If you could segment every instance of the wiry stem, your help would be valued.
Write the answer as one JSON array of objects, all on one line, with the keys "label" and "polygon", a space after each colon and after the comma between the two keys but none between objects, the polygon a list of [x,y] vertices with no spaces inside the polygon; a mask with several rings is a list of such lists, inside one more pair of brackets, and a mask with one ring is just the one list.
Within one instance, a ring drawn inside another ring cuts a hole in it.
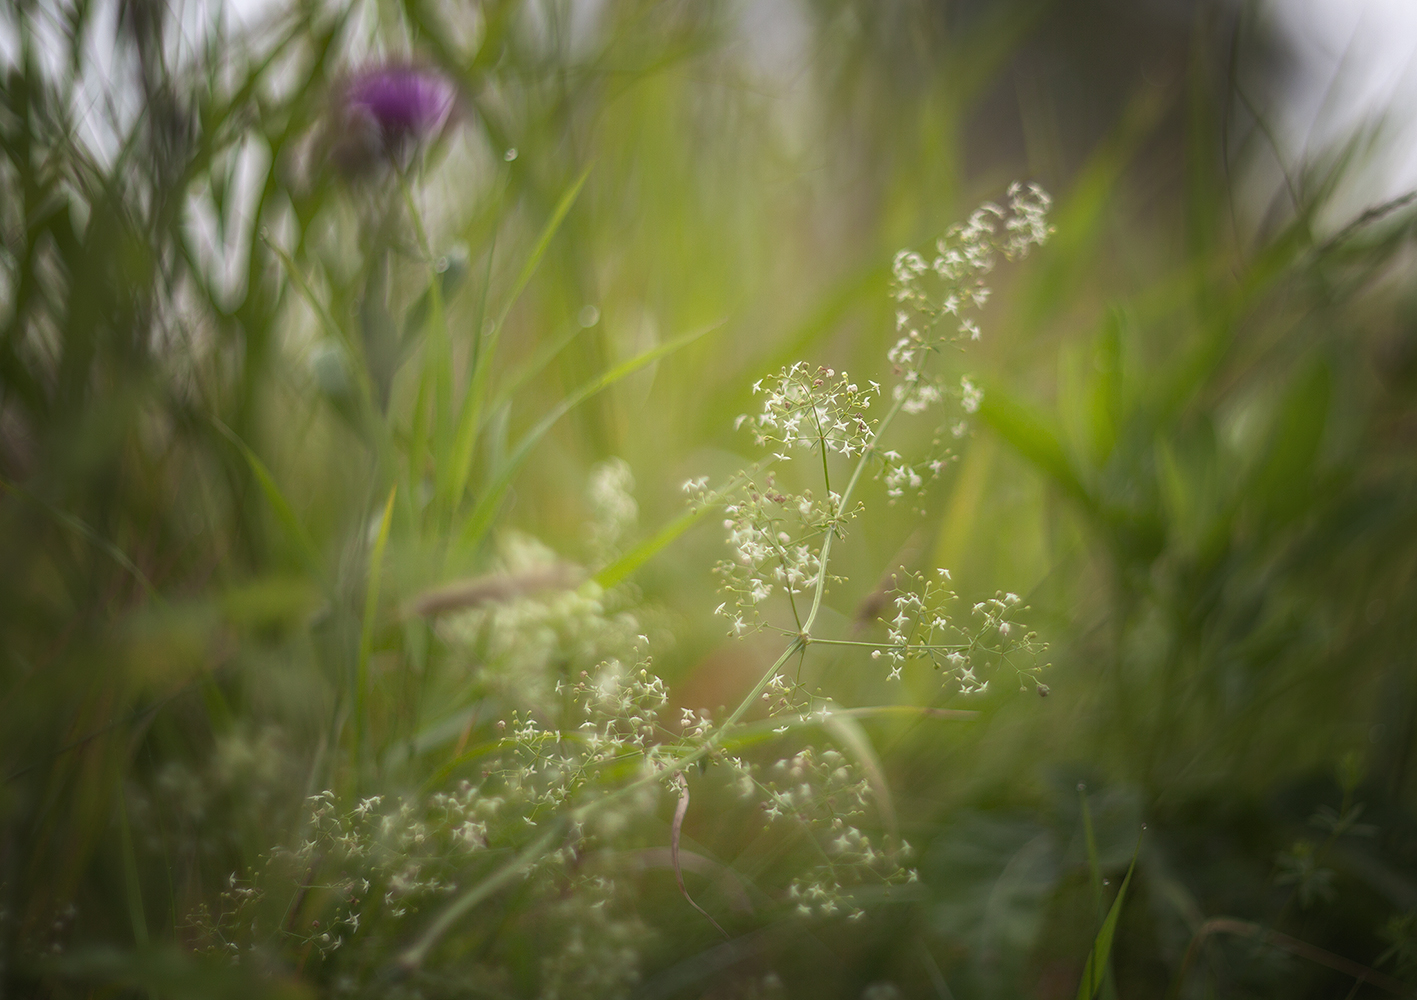
[{"label": "wiry stem", "polygon": [[[903,393],[895,402],[870,437],[841,497],[838,510],[843,516],[847,509],[852,495],[870,460],[873,456],[878,442],[902,407],[906,397]],[[819,557],[819,566],[812,604],[801,631],[805,641],[810,641],[810,630],[820,609],[827,579],[829,558],[836,533],[834,529],[827,532]]]}]

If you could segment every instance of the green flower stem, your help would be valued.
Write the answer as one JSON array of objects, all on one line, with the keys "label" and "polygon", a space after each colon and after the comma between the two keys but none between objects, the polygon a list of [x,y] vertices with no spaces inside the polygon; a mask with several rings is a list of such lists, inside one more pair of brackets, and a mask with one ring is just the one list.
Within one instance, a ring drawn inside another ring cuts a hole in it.
[{"label": "green flower stem", "polygon": [[419,968],[429,952],[441,938],[465,913],[509,882],[527,872],[548,852],[564,833],[567,825],[565,821],[558,819],[536,840],[523,849],[511,862],[470,888],[445,908],[417,941],[400,955],[397,961],[399,967],[407,973],[412,973]]},{"label": "green flower stem", "polygon": [[[873,649],[887,649],[891,648],[889,644],[884,645],[878,642],[855,640],[813,638],[812,642],[816,644],[836,646],[861,647]],[[911,643],[910,649],[915,650],[944,652],[965,651],[975,648],[974,643],[945,644]]]},{"label": "green flower stem", "polygon": [[[839,507],[839,513],[844,515],[847,510],[851,497],[876,449],[877,443],[900,411],[907,395],[902,393],[901,399],[896,400],[872,435],[869,442],[865,447],[842,496]],[[819,612],[826,584],[830,554],[836,531],[831,529],[826,535],[819,557],[819,566],[812,605],[801,632],[804,641],[811,641],[810,631]]]}]

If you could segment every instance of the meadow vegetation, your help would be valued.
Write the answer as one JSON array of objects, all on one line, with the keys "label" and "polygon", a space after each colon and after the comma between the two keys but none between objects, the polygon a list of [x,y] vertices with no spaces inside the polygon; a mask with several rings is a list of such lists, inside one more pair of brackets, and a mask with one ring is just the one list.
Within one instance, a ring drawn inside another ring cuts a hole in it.
[{"label": "meadow vegetation", "polygon": [[[1195,2],[1169,27],[1103,4],[741,3],[666,0],[277,3],[246,24],[214,5],[16,0],[0,18],[0,997],[1369,997],[1417,989],[1417,670],[1417,463],[1417,300],[1411,293],[1416,202],[1371,198],[1354,179],[1375,133],[1286,164],[1256,98],[1280,76],[1259,6]],[[1118,47],[1172,38],[1152,73],[1106,77],[1111,103],[1083,99]]]}]

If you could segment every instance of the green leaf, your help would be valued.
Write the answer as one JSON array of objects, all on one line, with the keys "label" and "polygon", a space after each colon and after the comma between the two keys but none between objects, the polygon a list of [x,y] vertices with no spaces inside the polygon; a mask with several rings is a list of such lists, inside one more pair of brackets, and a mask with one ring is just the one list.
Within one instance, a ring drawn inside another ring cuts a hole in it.
[{"label": "green leaf", "polygon": [[1310,368],[1287,392],[1274,423],[1268,450],[1252,481],[1253,492],[1267,507],[1272,518],[1279,521],[1287,520],[1301,511],[1310,495],[1314,468],[1328,419],[1333,391],[1333,374],[1326,364],[1320,363]]},{"label": "green leaf", "polygon": [[368,666],[372,648],[374,627],[377,611],[383,558],[389,535],[397,487],[395,486],[390,492],[384,508],[369,564],[363,617],[356,669],[356,724],[358,731],[356,746],[361,746],[367,723]]},{"label": "green leaf", "polygon": [[1097,935],[1087,960],[1077,994],[1078,1000],[1092,1000],[1100,990],[1104,981],[1116,928],[1135,866],[1140,847],[1140,837],[1127,873],[1116,897]]},{"label": "green leaf", "polygon": [[219,419],[212,418],[218,430],[241,451],[279,523],[295,549],[298,557],[311,576],[323,581],[324,577],[316,547],[267,467],[245,442]]},{"label": "green leaf", "polygon": [[[453,440],[448,494],[454,506],[463,495],[471,471],[475,442],[482,423],[482,414],[498,339],[511,309],[537,269],[553,238],[575,202],[594,164],[588,164],[561,198],[526,261],[487,338],[487,343],[476,352],[479,361],[471,377],[471,383],[462,406]],[[481,329],[474,331],[474,338],[482,338]]]},{"label": "green leaf", "polygon": [[128,817],[123,789],[121,784],[117,790],[120,842],[125,880],[125,886],[130,922],[136,946],[140,949],[148,948],[149,935],[141,889],[141,883],[134,851],[132,833]]},{"label": "green leaf", "polygon": [[1096,505],[1079,479],[1057,435],[1050,429],[1048,420],[999,388],[990,387],[985,392],[979,411],[980,417],[1019,453],[1052,479],[1059,487],[1091,509]]},{"label": "green leaf", "polygon": [[715,509],[716,505],[706,504],[696,509],[686,511],[667,524],[652,536],[644,540],[596,573],[592,579],[605,590],[615,586],[631,575],[660,551]]},{"label": "green leaf", "polygon": [[516,474],[535,446],[560,418],[576,406],[636,371],[679,350],[724,325],[720,322],[671,340],[616,366],[574,392],[549,411],[521,440],[500,468],[474,508],[463,523],[459,538],[463,548],[470,548],[480,541],[489,527]]}]

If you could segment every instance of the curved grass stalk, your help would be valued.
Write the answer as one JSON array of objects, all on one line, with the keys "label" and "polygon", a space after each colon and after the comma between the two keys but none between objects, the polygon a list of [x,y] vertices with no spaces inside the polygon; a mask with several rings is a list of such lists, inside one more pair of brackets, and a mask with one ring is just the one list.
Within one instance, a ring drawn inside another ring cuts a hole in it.
[{"label": "curved grass stalk", "polygon": [[528,845],[506,865],[468,889],[443,910],[418,940],[398,957],[397,966],[406,973],[412,973],[421,966],[428,953],[462,916],[479,903],[528,870],[560,839],[568,824],[559,818],[539,838]]}]

